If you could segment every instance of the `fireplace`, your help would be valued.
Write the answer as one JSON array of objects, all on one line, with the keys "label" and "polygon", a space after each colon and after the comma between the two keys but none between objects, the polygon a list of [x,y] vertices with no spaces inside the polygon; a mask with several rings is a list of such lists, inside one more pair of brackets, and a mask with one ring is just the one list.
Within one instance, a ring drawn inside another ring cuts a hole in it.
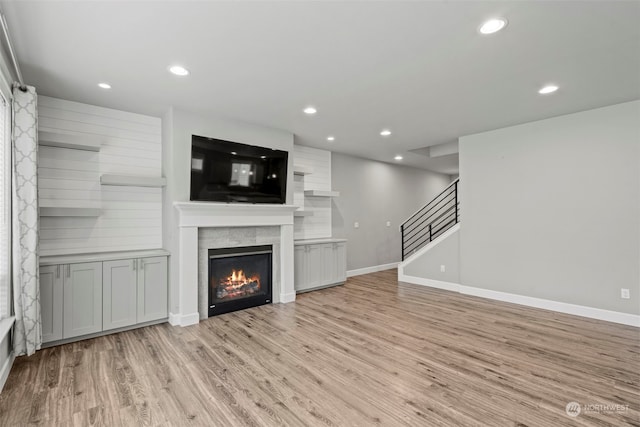
[{"label": "fireplace", "polygon": [[208,249],[209,267],[209,306],[208,313],[209,317],[229,312],[270,303],[272,299],[272,245],[257,246],[215,249]]}]

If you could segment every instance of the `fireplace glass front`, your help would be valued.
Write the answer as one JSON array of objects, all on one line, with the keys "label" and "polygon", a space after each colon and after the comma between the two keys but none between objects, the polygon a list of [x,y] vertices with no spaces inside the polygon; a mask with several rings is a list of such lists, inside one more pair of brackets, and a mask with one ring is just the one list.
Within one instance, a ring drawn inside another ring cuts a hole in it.
[{"label": "fireplace glass front", "polygon": [[272,298],[272,245],[246,247],[214,249],[208,249],[209,263],[209,317],[229,312],[270,303]]}]

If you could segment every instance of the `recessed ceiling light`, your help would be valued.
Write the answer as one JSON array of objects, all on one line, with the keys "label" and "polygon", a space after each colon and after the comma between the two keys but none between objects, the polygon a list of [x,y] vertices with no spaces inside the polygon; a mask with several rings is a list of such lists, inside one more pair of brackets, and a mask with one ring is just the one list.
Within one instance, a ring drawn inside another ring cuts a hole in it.
[{"label": "recessed ceiling light", "polygon": [[556,85],[554,85],[550,84],[552,85],[547,85],[541,88],[538,92],[540,94],[549,94],[554,92],[558,90],[560,88]]},{"label": "recessed ceiling light", "polygon": [[389,136],[391,135],[391,131],[388,129],[383,129],[380,133],[380,135],[384,137]]},{"label": "recessed ceiling light", "polygon": [[317,113],[317,109],[316,108],[312,106],[307,106],[303,111],[305,114],[312,115]]},{"label": "recessed ceiling light", "polygon": [[233,151],[230,153],[233,155],[237,155],[237,152]]},{"label": "recessed ceiling light", "polygon": [[169,68],[169,71],[174,74],[178,76],[186,76],[190,74],[190,72],[185,68],[179,65],[174,65]]},{"label": "recessed ceiling light", "polygon": [[263,155],[259,157],[262,159],[266,159],[266,156]]},{"label": "recessed ceiling light", "polygon": [[333,136],[329,136],[325,139],[327,139],[327,141],[334,141],[335,139],[335,137]]},{"label": "recessed ceiling light", "polygon": [[108,90],[106,89],[111,89],[111,85],[107,83],[103,82],[99,83],[98,82],[98,86],[103,89]]},{"label": "recessed ceiling light", "polygon": [[502,18],[494,18],[485,22],[480,26],[479,31],[481,34],[486,35],[495,33],[505,28],[507,24],[506,20]]},{"label": "recessed ceiling light", "polygon": [[397,161],[399,161],[403,159],[404,158],[400,155],[397,155],[393,158]]}]

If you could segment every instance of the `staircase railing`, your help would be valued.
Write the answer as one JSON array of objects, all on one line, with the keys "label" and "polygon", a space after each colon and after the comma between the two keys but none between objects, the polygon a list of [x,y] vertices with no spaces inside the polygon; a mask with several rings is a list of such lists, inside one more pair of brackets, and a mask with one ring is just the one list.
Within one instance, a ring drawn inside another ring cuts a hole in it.
[{"label": "staircase railing", "polygon": [[458,187],[459,179],[456,179],[444,190],[424,206],[402,223],[400,227],[402,238],[402,260],[432,241],[459,222],[460,216],[459,208]]}]

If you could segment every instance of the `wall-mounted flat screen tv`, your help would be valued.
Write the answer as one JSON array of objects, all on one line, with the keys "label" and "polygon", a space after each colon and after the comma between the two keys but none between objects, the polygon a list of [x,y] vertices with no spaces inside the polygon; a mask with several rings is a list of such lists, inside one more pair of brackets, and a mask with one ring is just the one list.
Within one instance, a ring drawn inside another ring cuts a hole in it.
[{"label": "wall-mounted flat screen tv", "polygon": [[192,135],[190,201],[209,201],[235,203],[261,203],[284,204],[286,197],[287,169],[288,153],[285,151]]}]

